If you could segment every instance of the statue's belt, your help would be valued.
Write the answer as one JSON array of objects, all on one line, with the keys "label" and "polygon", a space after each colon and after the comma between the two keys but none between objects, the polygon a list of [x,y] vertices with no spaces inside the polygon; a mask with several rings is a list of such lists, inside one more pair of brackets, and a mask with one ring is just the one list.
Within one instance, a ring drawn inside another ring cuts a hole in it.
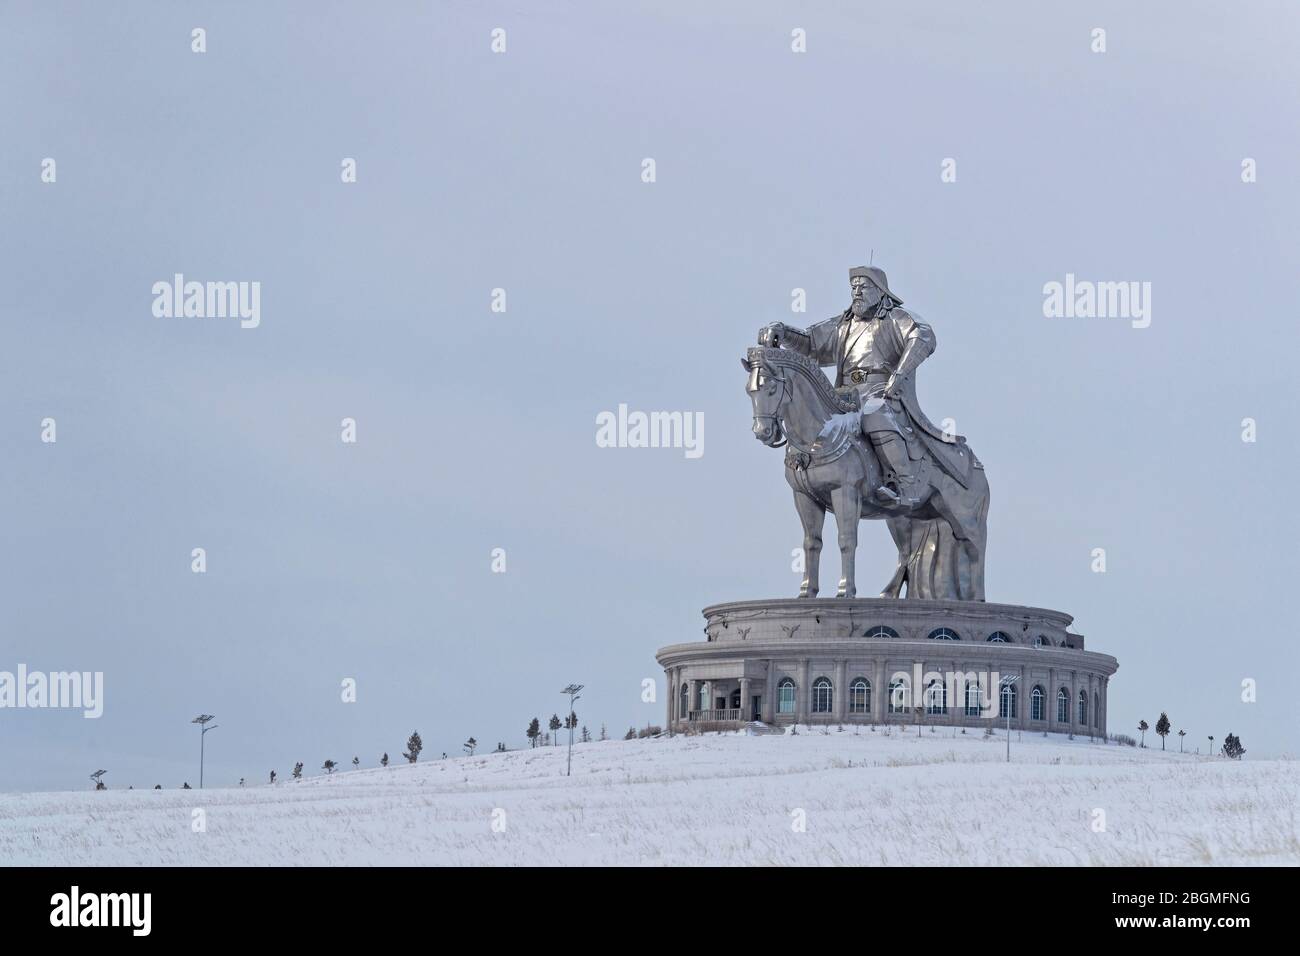
[{"label": "statue's belt", "polygon": [[863,384],[870,376],[887,376],[891,374],[891,369],[880,367],[874,368],[854,368],[848,374],[849,381],[854,384]]}]

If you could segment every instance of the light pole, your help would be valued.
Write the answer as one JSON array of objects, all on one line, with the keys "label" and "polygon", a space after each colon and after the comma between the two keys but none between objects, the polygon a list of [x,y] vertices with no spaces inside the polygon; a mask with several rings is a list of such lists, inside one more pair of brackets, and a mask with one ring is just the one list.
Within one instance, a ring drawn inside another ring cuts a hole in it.
[{"label": "light pole", "polygon": [[[1009,690],[1005,695],[1002,692],[1002,688],[1009,688],[1020,679],[1019,675],[1009,675],[1002,678],[999,682],[999,703],[1002,704],[1004,696],[1008,705],[1011,699],[1011,693]],[[1010,706],[1004,706],[1006,713],[1006,734],[1007,738],[1006,745],[1006,761],[1010,763],[1010,730],[1011,708]]]},{"label": "light pole", "polygon": [[200,777],[200,789],[203,789],[204,761],[204,740],[206,733],[211,730],[216,729],[217,725],[207,726],[210,721],[214,719],[214,715],[202,714],[191,721],[201,726],[201,754]]},{"label": "light pole", "polygon": [[570,684],[560,692],[570,696],[570,704],[568,717],[566,721],[569,725],[569,735],[566,776],[571,776],[571,760],[574,726],[574,704],[580,697],[578,696],[584,685]]}]

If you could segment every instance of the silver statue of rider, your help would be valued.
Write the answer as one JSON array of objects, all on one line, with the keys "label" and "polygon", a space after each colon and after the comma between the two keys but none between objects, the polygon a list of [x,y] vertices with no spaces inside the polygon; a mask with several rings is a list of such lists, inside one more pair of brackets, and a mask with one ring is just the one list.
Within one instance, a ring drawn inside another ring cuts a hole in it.
[{"label": "silver statue of rider", "polygon": [[935,350],[936,342],[932,328],[902,306],[902,299],[890,291],[885,273],[877,267],[854,267],[849,272],[852,302],[845,312],[802,330],[774,322],[759,332],[760,345],[789,348],[815,359],[821,366],[836,366],[835,388],[857,391],[863,431],[879,458],[885,479],[874,495],[884,505],[909,506],[917,503],[918,472],[926,447],[946,466],[957,449],[958,436],[944,433],[923,415],[917,401],[914,378],[915,369]]}]

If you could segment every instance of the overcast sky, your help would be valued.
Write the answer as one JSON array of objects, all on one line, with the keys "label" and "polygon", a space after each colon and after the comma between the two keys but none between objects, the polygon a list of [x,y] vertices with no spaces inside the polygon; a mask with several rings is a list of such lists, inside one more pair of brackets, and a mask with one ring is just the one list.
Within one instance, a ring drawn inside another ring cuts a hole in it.
[{"label": "overcast sky", "polygon": [[[779,459],[753,439],[739,358],[764,322],[813,323],[848,304],[847,269],[872,257],[939,340],[918,376],[921,406],[935,422],[951,416],[985,464],[992,489],[987,598],[1070,612],[1089,646],[1119,658],[1109,697],[1112,732],[1167,713],[1194,743],[1236,732],[1252,756],[1292,751],[1296,741],[1297,397],[1298,21],[1286,3],[1026,3],[546,2],[45,4],[0,5],[0,442],[0,669],[104,671],[104,716],[61,710],[0,710],[0,790],[78,788],[100,767],[110,787],[197,784],[197,712],[218,715],[208,742],[208,785],[264,780],[269,770],[398,755],[413,728],[434,757],[467,739],[524,747],[527,720],[561,711],[565,683],[588,685],[576,710],[593,733],[663,720],[664,704],[640,701],[658,646],[702,638],[700,608],[724,600],[795,595],[790,553],[802,538]],[[152,285],[173,277],[261,282],[261,321],[154,317]],[[628,407],[704,413],[704,452],[596,447],[596,415]],[[1066,277],[1152,283],[1150,327],[1119,318],[1045,318],[1042,286]],[[858,589],[871,595],[890,577],[893,549],[881,524],[863,525]],[[807,289],[808,314],[791,314],[791,289]],[[342,418],[357,420],[357,443],[340,441]],[[344,158],[357,160],[357,183],[340,182]],[[507,290],[507,312],[490,311],[493,288]],[[192,28],[205,28],[207,53],[192,53]],[[57,443],[40,441],[44,418],[57,420]],[[505,548],[507,573],[492,573],[492,549]],[[190,571],[196,547],[207,549],[207,573]],[[1241,702],[1244,679],[1258,681],[1257,703]],[[340,701],[343,679],[356,679],[357,702]],[[791,52],[793,29],[806,30],[807,53]],[[1092,572],[1093,548],[1106,549],[1107,572]],[[1243,159],[1256,160],[1257,182],[1242,182]]]}]

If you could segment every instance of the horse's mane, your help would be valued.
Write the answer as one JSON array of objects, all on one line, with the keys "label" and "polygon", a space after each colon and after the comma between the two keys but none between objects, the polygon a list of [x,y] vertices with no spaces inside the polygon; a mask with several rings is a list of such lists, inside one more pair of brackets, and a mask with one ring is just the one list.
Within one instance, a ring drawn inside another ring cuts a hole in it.
[{"label": "horse's mane", "polygon": [[815,360],[798,352],[789,349],[766,347],[755,347],[750,349],[750,362],[757,360],[768,366],[791,369],[803,375],[813,387],[828,410],[842,412],[854,410],[855,406],[853,402],[836,392],[834,388]]}]

